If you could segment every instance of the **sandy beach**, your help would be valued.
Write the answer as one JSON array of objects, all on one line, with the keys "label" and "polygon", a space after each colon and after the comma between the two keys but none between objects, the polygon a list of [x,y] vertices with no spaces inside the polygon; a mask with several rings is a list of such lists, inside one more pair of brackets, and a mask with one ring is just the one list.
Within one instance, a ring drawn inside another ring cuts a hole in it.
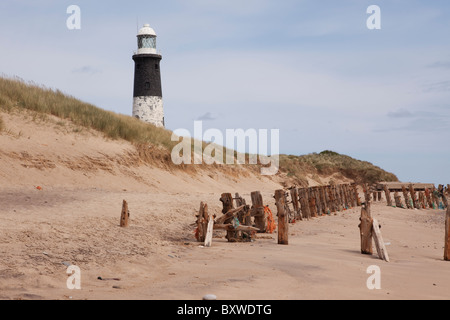
[{"label": "sandy beach", "polygon": [[[273,197],[275,190],[282,188],[282,178],[264,178],[250,173],[234,176],[211,170],[194,174],[168,170],[140,162],[132,145],[124,142],[105,139],[99,134],[69,130],[70,124],[53,123],[43,126],[20,115],[2,114],[9,129],[0,136],[0,299],[100,299],[199,300],[206,294],[215,294],[219,300],[235,299],[242,300],[368,299],[448,299],[450,295],[450,264],[443,260],[445,211],[439,210],[410,210],[388,207],[385,200],[372,204],[372,215],[378,219],[390,258],[390,263],[381,260],[375,255],[362,255],[360,251],[360,236],[358,227],[361,208],[355,208],[289,225],[289,245],[277,245],[277,234],[258,234],[254,242],[247,243],[228,243],[223,231],[215,231],[211,248],[203,247],[194,237],[194,224],[201,200],[209,204],[210,212],[221,214],[220,195],[225,192],[238,193],[249,201],[251,191],[261,191],[265,203],[276,213]],[[72,264],[81,269],[81,290],[67,289],[67,269]],[[368,267],[378,265],[381,272],[381,290],[368,290]],[[129,203],[130,223],[129,228],[120,228],[119,222],[123,199]]]}]

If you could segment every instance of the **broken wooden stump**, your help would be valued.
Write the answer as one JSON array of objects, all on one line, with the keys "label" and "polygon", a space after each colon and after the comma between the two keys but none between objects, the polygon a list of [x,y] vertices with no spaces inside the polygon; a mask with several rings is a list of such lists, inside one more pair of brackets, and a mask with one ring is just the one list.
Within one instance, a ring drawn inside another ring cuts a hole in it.
[{"label": "broken wooden stump", "polygon": [[397,191],[394,192],[395,206],[399,208],[404,208],[404,207],[401,201],[401,197],[398,193]]},{"label": "broken wooden stump", "polygon": [[361,202],[359,195],[358,188],[358,187],[355,183],[353,186],[353,190],[354,196],[356,200],[357,205],[358,207],[362,205]]},{"label": "broken wooden stump", "polygon": [[208,211],[208,207],[206,203],[201,202],[199,212],[197,216],[197,220],[196,225],[197,223],[197,228],[195,234],[197,241],[201,242],[205,242],[207,230],[208,230],[209,216]]},{"label": "broken wooden stump", "polygon": [[402,186],[402,190],[404,198],[405,203],[407,208],[409,209],[413,209],[412,200],[410,198],[408,194],[408,191],[404,185]]},{"label": "broken wooden stump", "polygon": [[230,210],[234,208],[233,203],[233,198],[231,194],[232,193],[223,193],[220,198],[219,200],[222,202],[223,206],[223,208],[222,213],[225,214]]},{"label": "broken wooden stump", "polygon": [[423,191],[419,191],[418,194],[418,204],[421,209],[426,209],[426,205],[425,196]]},{"label": "broken wooden stump", "polygon": [[310,212],[308,195],[307,191],[304,188],[299,191],[299,198],[301,206],[302,213],[302,217],[308,220],[309,220],[311,216]]},{"label": "broken wooden stump", "polygon": [[290,189],[290,193],[294,210],[294,219],[297,220],[303,220],[302,217],[301,209],[300,208],[299,195],[297,187],[294,187]]},{"label": "broken wooden stump", "polygon": [[288,215],[286,211],[286,201],[285,194],[284,190],[277,190],[275,193],[275,199],[277,208],[278,224],[278,244],[287,245],[288,245]]},{"label": "broken wooden stump", "polygon": [[384,185],[384,189],[385,195],[387,202],[387,206],[392,206],[392,201],[390,193],[390,191],[387,185]]},{"label": "broken wooden stump", "polygon": [[120,227],[128,227],[129,225],[129,221],[130,213],[128,209],[128,205],[127,201],[123,200],[123,204],[122,209],[120,223]]},{"label": "broken wooden stump", "polygon": [[[227,214],[230,210],[234,209],[232,193],[223,193],[219,199],[222,203],[223,207],[222,212],[223,214]],[[229,231],[227,231],[227,233],[226,238],[229,240],[235,238],[236,236],[235,232]],[[227,219],[223,222],[227,223],[231,223],[233,218],[229,218],[231,219]]]},{"label": "broken wooden stump", "polygon": [[362,207],[361,211],[360,224],[359,223],[361,242],[361,254],[373,254],[372,241],[373,218],[372,217],[370,207],[370,202],[366,202]]},{"label": "broken wooden stump", "polygon": [[417,197],[416,198],[416,193],[413,185],[411,183],[409,186],[410,196],[411,194],[412,204],[413,208],[418,209],[420,209],[419,203]]},{"label": "broken wooden stump", "polygon": [[373,219],[373,231],[372,233],[376,248],[379,258],[386,261],[387,262],[389,262],[389,258],[385,244],[381,234],[380,227],[379,223],[378,223],[377,219]]},{"label": "broken wooden stump", "polygon": [[425,196],[427,204],[429,208],[433,209],[433,204],[431,196],[431,192],[429,188],[425,189]]},{"label": "broken wooden stump", "polygon": [[255,217],[254,218],[254,221],[255,227],[259,229],[259,232],[264,233],[266,229],[266,224],[267,218],[265,214],[264,206],[262,196],[260,192],[256,191],[251,193],[251,199],[252,203],[251,216]]}]

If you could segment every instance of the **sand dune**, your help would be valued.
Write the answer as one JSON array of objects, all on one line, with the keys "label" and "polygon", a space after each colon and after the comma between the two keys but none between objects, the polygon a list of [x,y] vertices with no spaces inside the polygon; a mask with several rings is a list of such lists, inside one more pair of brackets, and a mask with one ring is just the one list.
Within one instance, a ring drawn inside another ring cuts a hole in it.
[{"label": "sand dune", "polygon": [[[227,176],[225,172],[208,170],[195,175],[178,170],[170,171],[140,161],[133,146],[125,142],[104,139],[100,134],[81,130],[56,118],[40,123],[32,119],[23,119],[23,115],[2,114],[7,129],[0,134],[0,299],[201,299],[205,294],[213,293],[220,299],[256,299],[260,300],[299,299],[447,299],[450,295],[450,270],[448,262],[443,262],[444,230],[444,212],[437,210],[406,210],[388,207],[384,201],[373,204],[372,212],[382,225],[382,232],[391,259],[390,263],[360,253],[359,224],[360,209],[356,208],[289,225],[289,246],[277,246],[277,234],[260,234],[253,243],[227,243],[222,232],[215,232],[212,248],[205,248],[195,241],[193,223],[201,201],[207,202],[211,211],[220,214],[221,206],[219,199],[222,192],[239,192],[249,203],[251,191],[260,190],[267,204],[276,212],[273,197],[274,191],[280,188],[283,177],[262,178],[243,168],[242,174]],[[77,265],[81,271],[81,290],[68,290],[67,285],[67,265]],[[381,270],[381,290],[369,290],[366,284],[368,278],[367,267],[377,265]],[[128,201],[131,216],[129,229],[118,227],[123,199]],[[105,279],[115,278],[121,280],[98,280],[99,276]]]}]

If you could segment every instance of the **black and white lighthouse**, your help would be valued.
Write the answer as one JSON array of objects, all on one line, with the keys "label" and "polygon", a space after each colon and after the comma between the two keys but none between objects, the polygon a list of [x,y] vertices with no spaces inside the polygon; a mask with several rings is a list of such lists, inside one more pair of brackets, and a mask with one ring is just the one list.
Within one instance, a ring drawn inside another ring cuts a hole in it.
[{"label": "black and white lighthouse", "polygon": [[139,31],[137,36],[138,42],[138,52],[132,57],[135,63],[135,68],[133,102],[133,116],[141,120],[152,124],[158,127],[165,127],[164,116],[161,80],[160,67],[161,55],[157,53],[156,46],[156,33],[147,23]]}]

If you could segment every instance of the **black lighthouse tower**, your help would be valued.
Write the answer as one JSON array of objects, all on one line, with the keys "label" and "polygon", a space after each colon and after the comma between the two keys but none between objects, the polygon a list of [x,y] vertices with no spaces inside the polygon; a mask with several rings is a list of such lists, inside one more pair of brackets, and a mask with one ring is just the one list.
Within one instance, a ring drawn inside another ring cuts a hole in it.
[{"label": "black lighthouse tower", "polygon": [[135,63],[134,82],[133,105],[133,116],[145,122],[147,122],[159,127],[164,127],[164,115],[160,67],[161,55],[157,53],[156,46],[156,34],[152,28],[147,23],[139,31],[137,36],[138,40],[138,52],[132,57]]}]

